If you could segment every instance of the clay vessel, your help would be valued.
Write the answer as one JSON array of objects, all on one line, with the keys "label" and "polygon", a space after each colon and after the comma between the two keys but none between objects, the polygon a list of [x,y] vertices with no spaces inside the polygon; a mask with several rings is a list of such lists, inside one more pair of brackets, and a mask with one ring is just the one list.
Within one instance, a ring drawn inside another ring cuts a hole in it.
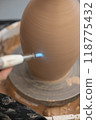
[{"label": "clay vessel", "polygon": [[79,55],[79,34],[80,36],[79,27],[80,11],[79,4],[78,0],[31,0],[25,10],[22,18],[21,25],[21,43],[24,54],[37,53],[43,53],[45,57],[41,58],[37,58],[28,62],[29,68],[32,76],[36,77],[36,79],[45,80],[49,81],[58,80],[66,75],[71,68],[74,63]]}]

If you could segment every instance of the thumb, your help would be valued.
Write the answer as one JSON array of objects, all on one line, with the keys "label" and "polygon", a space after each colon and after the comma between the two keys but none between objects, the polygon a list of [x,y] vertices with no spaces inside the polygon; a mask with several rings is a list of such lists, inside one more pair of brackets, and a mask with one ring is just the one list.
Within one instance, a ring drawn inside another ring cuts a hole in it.
[{"label": "thumb", "polygon": [[5,80],[8,76],[10,73],[12,69],[13,68],[7,68],[9,69],[2,70],[0,73],[0,80]]}]

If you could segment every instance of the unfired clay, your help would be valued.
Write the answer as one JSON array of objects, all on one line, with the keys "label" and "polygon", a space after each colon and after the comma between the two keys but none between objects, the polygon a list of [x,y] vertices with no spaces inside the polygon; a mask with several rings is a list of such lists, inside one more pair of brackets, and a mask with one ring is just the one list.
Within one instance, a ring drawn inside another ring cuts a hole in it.
[{"label": "unfired clay", "polygon": [[24,12],[22,19],[21,26],[21,41],[22,47],[24,54],[38,53],[42,52],[44,54],[44,58],[38,58],[34,59],[29,62],[28,63],[32,76],[34,76],[38,79],[51,81],[52,80],[58,80],[64,76],[70,69],[76,60],[79,54],[79,18],[80,15],[79,10],[79,2],[76,0],[30,0],[30,1]]}]

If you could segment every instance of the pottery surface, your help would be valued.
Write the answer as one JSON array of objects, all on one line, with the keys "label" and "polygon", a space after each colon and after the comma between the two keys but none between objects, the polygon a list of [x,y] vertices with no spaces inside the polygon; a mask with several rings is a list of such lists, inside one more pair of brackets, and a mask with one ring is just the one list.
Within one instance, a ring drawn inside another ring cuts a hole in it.
[{"label": "pottery surface", "polygon": [[28,62],[29,68],[31,75],[35,77],[37,79],[50,81],[54,80],[58,80],[66,75],[73,65],[79,55],[79,51],[80,47],[79,45],[80,39],[80,19],[80,5],[78,1],[76,0],[30,0],[30,1],[24,12],[21,23],[21,43],[24,54],[39,53],[43,53],[44,57],[34,59]]}]

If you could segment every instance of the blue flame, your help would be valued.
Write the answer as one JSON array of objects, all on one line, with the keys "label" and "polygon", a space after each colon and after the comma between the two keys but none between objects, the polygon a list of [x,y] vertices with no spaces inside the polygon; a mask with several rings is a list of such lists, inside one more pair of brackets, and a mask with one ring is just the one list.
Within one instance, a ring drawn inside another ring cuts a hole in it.
[{"label": "blue flame", "polygon": [[39,57],[44,57],[44,54],[42,53],[37,53],[35,54],[36,58]]}]

